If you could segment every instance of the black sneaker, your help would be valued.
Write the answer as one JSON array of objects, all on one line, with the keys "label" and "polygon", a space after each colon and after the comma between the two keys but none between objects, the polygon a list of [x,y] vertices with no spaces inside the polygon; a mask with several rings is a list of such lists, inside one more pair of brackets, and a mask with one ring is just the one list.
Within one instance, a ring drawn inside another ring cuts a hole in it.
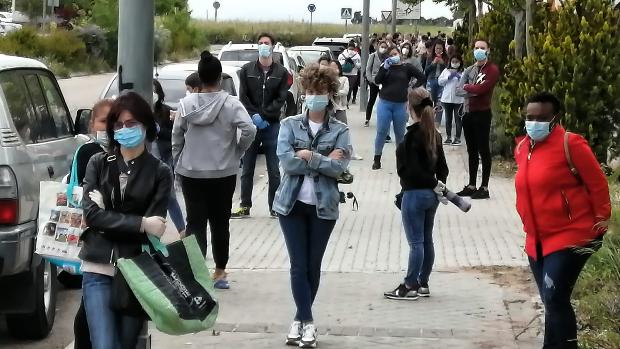
[{"label": "black sneaker", "polygon": [[475,187],[465,186],[463,190],[457,193],[458,196],[465,197],[469,197],[473,195],[473,194],[477,192],[477,190]]},{"label": "black sneaker", "polygon": [[452,142],[452,146],[461,146],[462,144],[460,139],[458,138],[457,138]]},{"label": "black sneaker", "polygon": [[369,127],[369,121],[365,121],[364,123],[364,127]]},{"label": "black sneaker", "polygon": [[418,290],[408,288],[405,284],[400,284],[395,290],[384,293],[384,297],[394,300],[406,300],[411,301],[419,299]]},{"label": "black sneaker", "polygon": [[374,161],[372,166],[372,170],[377,170],[381,169],[381,162],[379,161]]},{"label": "black sneaker", "polygon": [[452,144],[452,140],[450,137],[448,138],[444,141],[444,145],[450,145]]},{"label": "black sneaker", "polygon": [[392,138],[388,135],[386,138],[385,142],[387,143],[391,143],[392,139]]},{"label": "black sneaker", "polygon": [[431,293],[429,288],[428,283],[424,284],[421,284],[417,291],[419,296],[422,297],[430,297]]},{"label": "black sneaker", "polygon": [[270,217],[274,219],[277,219],[278,218],[278,214],[274,211],[272,211],[274,210],[270,211]]},{"label": "black sneaker", "polygon": [[471,199],[476,200],[485,199],[489,199],[490,197],[489,190],[481,187],[476,192],[471,195]]},{"label": "black sneaker", "polygon": [[239,207],[236,211],[232,212],[231,217],[231,219],[237,219],[246,218],[250,217],[250,208],[248,207]]}]

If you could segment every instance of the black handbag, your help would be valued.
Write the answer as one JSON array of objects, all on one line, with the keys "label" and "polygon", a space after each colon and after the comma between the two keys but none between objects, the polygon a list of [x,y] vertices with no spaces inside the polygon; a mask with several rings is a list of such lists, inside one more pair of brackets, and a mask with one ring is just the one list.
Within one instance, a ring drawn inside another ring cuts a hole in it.
[{"label": "black handbag", "polygon": [[348,169],[347,169],[337,178],[337,182],[340,184],[352,184],[354,180],[354,178],[353,174],[350,173]]},{"label": "black handbag", "polygon": [[394,203],[396,207],[400,210],[401,210],[403,196],[403,192],[402,191],[395,195],[395,199]]},{"label": "black handbag", "polygon": [[[113,252],[113,259],[115,266],[115,274],[113,278],[111,287],[110,308],[115,312],[127,316],[147,319],[149,318],[127,283],[123,275],[116,265],[118,257],[118,248],[114,245]],[[110,177],[113,182],[113,191],[112,210],[118,210],[122,205],[122,197],[120,187],[120,179],[119,181],[120,172],[116,156],[110,154],[107,158],[109,169]]]}]

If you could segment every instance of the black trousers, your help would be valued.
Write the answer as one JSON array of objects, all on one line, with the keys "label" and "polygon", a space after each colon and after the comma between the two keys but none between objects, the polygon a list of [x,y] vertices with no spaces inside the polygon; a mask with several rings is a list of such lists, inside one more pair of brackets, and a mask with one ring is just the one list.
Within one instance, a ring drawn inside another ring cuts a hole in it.
[{"label": "black trousers", "polygon": [[455,137],[460,140],[462,131],[462,121],[458,111],[462,104],[447,103],[443,103],[443,107],[445,112],[446,120],[446,130],[447,138],[450,139],[452,135],[452,123],[454,119],[456,126],[456,133]]},{"label": "black trousers", "polygon": [[492,114],[490,110],[482,111],[468,112],[463,118],[463,129],[467,147],[469,162],[469,186],[476,186],[478,167],[481,159],[482,161],[482,187],[488,187],[491,171],[492,162],[490,150],[490,133]]},{"label": "black trousers", "polygon": [[369,99],[366,110],[366,121],[369,121],[371,118],[373,109],[380,90],[379,86],[374,84],[375,83],[369,83],[369,88],[370,92],[369,95]]},{"label": "black trousers", "polygon": [[91,349],[92,347],[90,339],[90,333],[87,320],[86,315],[83,298],[81,298],[80,306],[76,314],[74,322],[74,339],[75,337],[74,345],[74,349]]},{"label": "black trousers", "polygon": [[207,224],[211,227],[211,243],[213,256],[217,269],[225,269],[229,258],[229,242],[230,238],[229,221],[231,216],[232,200],[236,185],[236,175],[227,177],[210,179],[192,178],[181,176],[181,183],[186,205],[187,217],[186,235],[195,235],[202,252],[206,257],[207,241]]},{"label": "black trousers", "polygon": [[346,75],[349,81],[349,91],[347,97],[347,102],[349,102],[352,97],[355,102],[356,98],[358,87],[359,80],[358,75]]}]

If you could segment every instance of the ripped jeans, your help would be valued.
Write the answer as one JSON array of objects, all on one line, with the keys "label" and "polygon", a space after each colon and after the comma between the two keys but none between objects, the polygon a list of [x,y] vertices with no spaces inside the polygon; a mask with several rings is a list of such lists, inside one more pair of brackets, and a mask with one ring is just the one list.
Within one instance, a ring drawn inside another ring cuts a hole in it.
[{"label": "ripped jeans", "polygon": [[536,260],[529,258],[530,267],[536,281],[545,309],[545,332],[543,349],[577,349],[577,330],[575,313],[570,301],[572,292],[580,273],[591,254],[578,251],[572,248],[567,248],[542,257],[542,253],[537,253],[540,257]]}]

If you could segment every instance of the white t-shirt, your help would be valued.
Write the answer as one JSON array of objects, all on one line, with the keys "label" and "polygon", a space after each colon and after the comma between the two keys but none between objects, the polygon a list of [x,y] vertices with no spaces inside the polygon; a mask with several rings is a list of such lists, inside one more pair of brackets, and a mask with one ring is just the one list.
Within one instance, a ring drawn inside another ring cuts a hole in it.
[{"label": "white t-shirt", "polygon": [[[305,177],[298,195],[297,200],[309,205],[316,205],[318,200],[317,200],[314,183],[314,179],[308,176]],[[309,119],[309,124],[312,135],[315,136],[323,125],[323,123],[316,123],[310,120]]]}]

